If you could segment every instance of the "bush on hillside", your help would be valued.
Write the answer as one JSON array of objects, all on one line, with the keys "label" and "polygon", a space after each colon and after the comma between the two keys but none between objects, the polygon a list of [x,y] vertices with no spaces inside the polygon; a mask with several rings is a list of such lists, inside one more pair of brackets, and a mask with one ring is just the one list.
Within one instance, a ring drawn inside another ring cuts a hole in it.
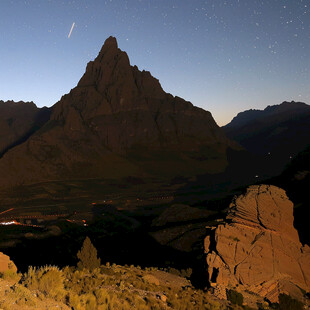
[{"label": "bush on hillside", "polygon": [[227,293],[227,300],[228,300],[233,304],[242,306],[243,302],[243,295],[240,293],[234,290],[230,289],[231,290],[227,290],[226,295]]},{"label": "bush on hillside", "polygon": [[279,303],[271,303],[270,305],[270,309],[279,310],[302,310],[303,308],[303,304],[299,301],[295,299],[294,299],[290,296],[283,293],[282,292],[279,296]]},{"label": "bush on hillside", "polygon": [[95,269],[100,267],[100,262],[101,264],[100,258],[97,258],[97,251],[96,249],[91,242],[91,240],[87,237],[86,237],[83,243],[82,247],[80,251],[78,251],[77,256],[79,260],[77,267],[80,269],[89,269],[87,270],[92,271]]},{"label": "bush on hillside", "polygon": [[28,272],[23,275],[22,282],[28,289],[33,290],[37,290],[44,294],[45,296],[53,298],[57,300],[61,300],[65,295],[64,284],[64,276],[62,271],[58,267],[54,266],[45,266],[38,269],[34,267],[29,267]]}]

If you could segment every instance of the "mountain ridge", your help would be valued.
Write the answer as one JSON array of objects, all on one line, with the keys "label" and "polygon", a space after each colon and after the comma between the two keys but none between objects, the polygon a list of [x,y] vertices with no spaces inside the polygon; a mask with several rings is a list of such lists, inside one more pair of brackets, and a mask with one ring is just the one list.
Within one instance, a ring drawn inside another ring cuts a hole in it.
[{"label": "mountain ridge", "polygon": [[256,156],[260,156],[269,170],[274,171],[269,176],[276,175],[280,173],[293,157],[305,148],[310,144],[310,106],[304,103],[291,101],[293,102],[283,102],[281,105],[269,106],[263,110],[250,110],[239,113],[228,125],[222,127],[228,137],[236,141],[248,151]]},{"label": "mountain ridge", "polygon": [[264,110],[256,109],[251,109],[240,112],[231,121],[222,128],[233,128],[240,127],[244,125],[253,120],[260,120],[264,117],[287,112],[294,112],[294,114],[298,113],[299,111],[310,110],[310,106],[303,102],[297,102],[293,101],[289,102],[285,101],[280,104],[276,105],[268,105]]}]

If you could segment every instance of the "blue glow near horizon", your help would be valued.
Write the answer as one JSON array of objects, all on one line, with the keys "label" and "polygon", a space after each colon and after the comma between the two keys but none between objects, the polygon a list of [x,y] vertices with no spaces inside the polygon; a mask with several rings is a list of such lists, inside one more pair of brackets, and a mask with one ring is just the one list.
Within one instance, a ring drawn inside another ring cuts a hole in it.
[{"label": "blue glow near horizon", "polygon": [[[13,1],[1,0],[0,5],[0,25],[1,29],[0,44],[1,57],[0,100],[33,101],[39,106],[50,106],[75,87],[85,70],[87,62],[95,58],[106,38],[112,35],[116,37],[120,48],[128,53],[132,65],[150,71],[160,82],[165,91],[181,97],[211,112],[218,124],[222,125],[228,122],[240,111],[252,108],[260,108],[290,100],[310,102],[310,59],[308,55],[310,48],[310,20],[309,16],[310,0],[229,0],[211,0],[207,1],[191,0],[178,1],[160,0],[58,1],[54,0],[46,1],[39,0]],[[69,40],[68,34],[74,21],[75,26]]]}]

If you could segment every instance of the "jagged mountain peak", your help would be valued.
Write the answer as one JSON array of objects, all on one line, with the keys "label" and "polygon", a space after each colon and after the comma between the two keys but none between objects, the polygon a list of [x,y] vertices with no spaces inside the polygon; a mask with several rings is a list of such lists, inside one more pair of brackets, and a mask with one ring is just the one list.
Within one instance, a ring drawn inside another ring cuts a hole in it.
[{"label": "jagged mountain peak", "polygon": [[107,52],[112,53],[110,54],[114,53],[116,54],[121,52],[121,51],[118,47],[118,43],[116,38],[112,36],[110,36],[110,37],[106,39],[96,59],[96,60],[100,60]]},{"label": "jagged mountain peak", "polygon": [[95,60],[88,63],[85,74],[83,75],[78,84],[79,87],[87,87],[94,84],[98,91],[104,91],[104,89],[107,85],[112,83],[122,75],[126,78],[131,71],[129,59],[126,53],[120,50],[118,47],[116,39],[113,37],[109,37],[105,42]]},{"label": "jagged mountain peak", "polygon": [[103,47],[119,48],[118,47],[117,39],[115,37],[111,36],[105,40]]},{"label": "jagged mountain peak", "polygon": [[[33,136],[17,148],[13,149],[0,160],[0,174],[5,175],[12,164],[15,168],[21,153],[23,153],[23,167],[17,169],[11,179],[12,184],[18,179],[26,183],[52,179],[102,177],[116,178],[132,175],[194,175],[198,173],[211,173],[223,171],[227,164],[226,151],[228,147],[235,147],[216,124],[210,112],[194,106],[189,102],[164,92],[158,80],[146,71],[141,71],[135,66],[131,66],[126,52],[119,50],[115,37],[108,37],[96,58],[87,64],[86,71],[77,86],[53,106],[50,120]],[[31,167],[28,171],[24,166]]]},{"label": "jagged mountain peak", "polygon": [[151,75],[149,71],[140,71],[137,66],[131,66],[127,53],[118,48],[117,41],[115,37],[109,37],[105,42],[95,60],[88,63],[85,73],[78,83],[78,87],[94,87],[95,91],[101,94],[109,102],[111,107],[114,112],[126,108],[132,109],[142,104],[141,100],[136,97],[164,99],[165,94],[158,80]]},{"label": "jagged mountain peak", "polygon": [[[185,136],[199,136],[204,135],[210,140],[210,129],[217,126],[210,113],[194,106],[189,102],[164,92],[158,80],[147,71],[140,71],[137,66],[130,66],[128,55],[117,47],[117,40],[113,37],[108,37],[95,60],[88,63],[85,73],[76,87],[57,104],[51,119],[60,121],[68,126],[64,126],[71,129],[66,131],[69,136],[72,132],[72,128],[85,130],[86,127],[96,133],[110,150],[121,152],[137,144],[143,144],[161,146],[169,144],[180,145]],[[119,120],[118,125],[114,127],[112,132],[105,127],[109,126],[103,121],[112,116],[114,124],[116,115]],[[217,129],[211,133],[216,137],[222,139],[222,134]],[[206,121],[192,122],[192,119],[203,116]],[[180,117],[184,119],[182,124]],[[193,141],[190,145],[196,145]],[[186,131],[181,129],[187,127]]]}]

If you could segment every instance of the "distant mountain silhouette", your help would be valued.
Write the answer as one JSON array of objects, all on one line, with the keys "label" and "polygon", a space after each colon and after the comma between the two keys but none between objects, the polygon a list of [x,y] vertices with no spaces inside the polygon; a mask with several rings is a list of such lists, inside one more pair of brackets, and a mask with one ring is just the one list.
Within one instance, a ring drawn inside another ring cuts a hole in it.
[{"label": "distant mountain silhouette", "polygon": [[223,127],[225,132],[229,138],[233,139],[242,145],[248,151],[256,155],[269,156],[271,165],[275,171],[280,172],[283,168],[291,159],[291,158],[310,144],[310,106],[304,103],[291,101],[293,102],[284,102],[279,105],[269,106],[263,110],[250,110],[239,113],[230,123]]},{"label": "distant mountain silhouette", "polygon": [[266,118],[276,118],[277,122],[284,121],[294,117],[306,111],[309,112],[310,108],[307,104],[300,102],[286,102],[286,101],[278,105],[268,106],[263,110],[252,109],[241,112],[235,117],[234,117],[232,121],[224,127],[226,131],[235,130],[249,124],[251,122],[259,122],[265,123],[267,122]]},{"label": "distant mountain silhouette", "polygon": [[0,158],[11,148],[25,141],[36,131],[46,123],[50,116],[51,112],[49,108],[39,108],[32,102],[25,102],[21,101],[17,102],[11,101],[7,101],[5,102],[0,100]]},{"label": "distant mountain silhouette", "polygon": [[8,177],[0,179],[0,185],[19,184],[27,184],[44,181],[55,180],[99,178],[119,178],[129,176],[150,176],[155,175],[168,178],[178,175],[188,176],[205,173],[214,173],[223,171],[227,165],[226,152],[228,148],[237,148],[234,143],[227,139],[222,129],[217,126],[210,112],[205,111],[180,98],[164,92],[158,80],[146,71],[139,71],[137,67],[130,65],[127,54],[119,49],[115,37],[110,37],[106,41],[96,59],[88,63],[86,70],[78,85],[53,106],[50,118],[40,129],[27,138],[25,142],[9,150],[0,160],[0,174]]}]

